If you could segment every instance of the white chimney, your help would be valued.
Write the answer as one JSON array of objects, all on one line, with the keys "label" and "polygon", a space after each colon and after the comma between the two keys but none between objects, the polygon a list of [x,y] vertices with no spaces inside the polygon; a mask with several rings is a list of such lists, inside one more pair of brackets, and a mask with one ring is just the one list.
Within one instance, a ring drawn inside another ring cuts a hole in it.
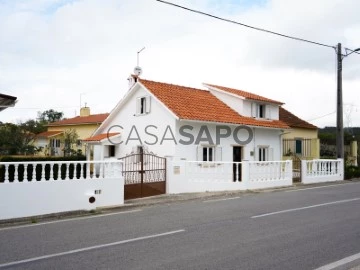
[{"label": "white chimney", "polygon": [[138,81],[138,76],[134,75],[130,75],[128,79],[128,86],[130,90],[134,84]]}]

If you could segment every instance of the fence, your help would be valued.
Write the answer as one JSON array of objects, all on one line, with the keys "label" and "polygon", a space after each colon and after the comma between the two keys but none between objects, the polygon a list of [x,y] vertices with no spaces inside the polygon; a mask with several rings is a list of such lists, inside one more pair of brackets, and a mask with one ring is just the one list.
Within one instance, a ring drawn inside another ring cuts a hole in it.
[{"label": "fence", "polygon": [[98,207],[124,204],[124,183],[122,175],[122,163],[119,161],[81,161],[71,162],[18,162],[0,163],[0,197],[2,198],[0,207],[0,219],[6,219],[39,215],[78,210],[90,210]]},{"label": "fence", "polygon": [[317,183],[322,182],[327,182],[344,180],[344,166],[343,159],[332,160],[330,159],[323,160],[317,159],[319,160],[312,160],[308,161],[306,160],[302,160],[301,167],[302,167],[301,171],[301,182],[305,184]]},{"label": "fence", "polygon": [[249,167],[248,173],[249,174],[243,177],[248,180],[246,185],[247,189],[256,189],[277,187],[284,186],[288,186],[292,185],[292,161],[265,161],[263,162],[247,162]]},{"label": "fence", "polygon": [[175,161],[168,158],[167,165],[167,193],[171,193],[175,194],[180,193],[213,191],[227,191],[236,190],[257,189],[292,185],[292,170],[291,161],[255,162],[244,161],[242,162],[211,162],[189,161]]}]

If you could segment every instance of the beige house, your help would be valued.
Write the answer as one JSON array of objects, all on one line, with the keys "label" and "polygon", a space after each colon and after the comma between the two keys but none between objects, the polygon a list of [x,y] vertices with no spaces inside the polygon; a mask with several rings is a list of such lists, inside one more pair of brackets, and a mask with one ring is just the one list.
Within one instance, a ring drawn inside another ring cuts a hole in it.
[{"label": "beige house", "polygon": [[293,114],[282,107],[280,107],[279,112],[279,119],[287,124],[291,129],[285,132],[282,137],[283,158],[287,159],[290,157],[295,156],[301,159],[318,159],[320,156],[320,145],[318,137],[318,128],[315,126],[301,119]]},{"label": "beige house", "polygon": [[100,114],[90,114],[90,107],[83,107],[80,111],[80,115],[73,118],[70,118],[55,122],[48,125],[48,131],[38,134],[35,141],[35,145],[38,147],[42,147],[42,151],[38,154],[49,156],[62,156],[64,153],[64,134],[70,130],[74,130],[78,136],[77,143],[73,147],[74,150],[81,150],[84,155],[86,151],[84,144],[83,146],[82,140],[91,136],[92,134],[101,124],[107,117],[109,115],[108,113]]}]

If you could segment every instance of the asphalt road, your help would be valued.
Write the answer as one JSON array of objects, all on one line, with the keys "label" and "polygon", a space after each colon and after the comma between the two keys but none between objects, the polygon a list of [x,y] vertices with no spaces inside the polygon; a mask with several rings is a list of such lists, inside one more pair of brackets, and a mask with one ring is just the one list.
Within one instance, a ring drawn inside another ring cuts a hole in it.
[{"label": "asphalt road", "polygon": [[360,264],[360,182],[341,185],[302,190],[253,194],[229,199],[201,200],[159,205],[109,215],[75,219],[45,224],[0,229],[0,268],[9,269],[318,269],[348,269]]}]

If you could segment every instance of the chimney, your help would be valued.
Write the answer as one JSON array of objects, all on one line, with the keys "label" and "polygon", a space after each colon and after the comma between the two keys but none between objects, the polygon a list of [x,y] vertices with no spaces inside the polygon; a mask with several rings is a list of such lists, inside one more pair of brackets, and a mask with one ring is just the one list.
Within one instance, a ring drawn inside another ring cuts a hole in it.
[{"label": "chimney", "polygon": [[80,117],[82,117],[89,116],[90,114],[90,108],[85,106],[86,107],[82,107],[80,110]]},{"label": "chimney", "polygon": [[129,84],[128,85],[129,89],[131,89],[131,88],[138,80],[138,76],[136,75],[130,75],[128,79]]}]

